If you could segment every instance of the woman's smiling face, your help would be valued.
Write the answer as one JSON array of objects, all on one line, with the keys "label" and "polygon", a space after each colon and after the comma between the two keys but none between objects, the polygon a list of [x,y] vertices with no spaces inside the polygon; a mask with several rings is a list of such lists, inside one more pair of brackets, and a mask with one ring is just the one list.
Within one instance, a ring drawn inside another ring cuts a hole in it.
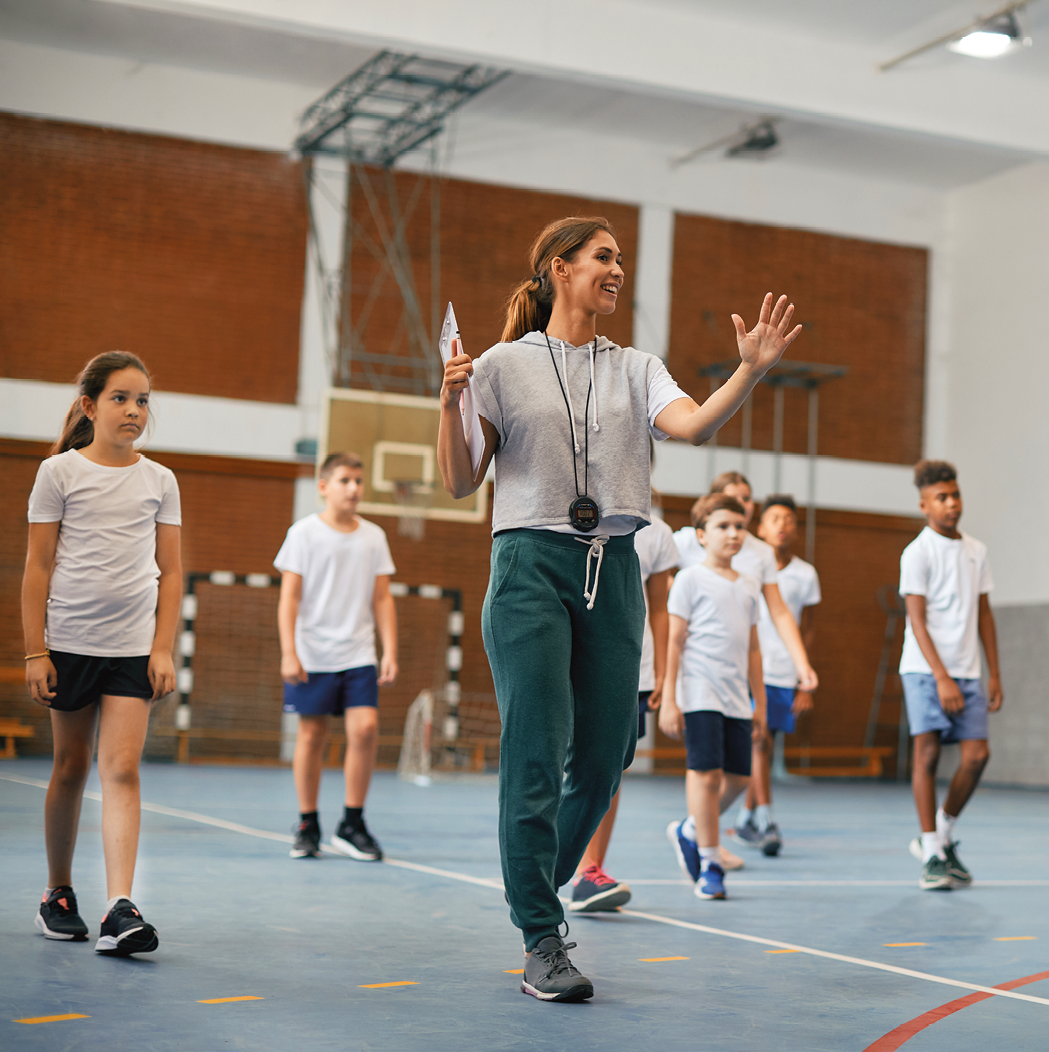
[{"label": "woman's smiling face", "polygon": [[568,301],[564,306],[600,315],[609,315],[614,312],[619,294],[625,280],[621,253],[615,239],[607,231],[598,231],[575,255],[570,261],[559,258],[554,260],[551,269],[557,297],[566,297]]}]

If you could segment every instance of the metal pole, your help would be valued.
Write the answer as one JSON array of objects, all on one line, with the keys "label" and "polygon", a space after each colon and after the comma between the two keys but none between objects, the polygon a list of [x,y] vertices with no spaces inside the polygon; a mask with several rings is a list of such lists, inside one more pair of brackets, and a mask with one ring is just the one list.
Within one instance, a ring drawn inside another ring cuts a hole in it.
[{"label": "metal pole", "polygon": [[774,458],[774,470],[773,491],[778,494],[781,490],[782,478],[783,433],[784,419],[784,389],[782,385],[777,384],[774,388],[773,448]]},{"label": "metal pole", "polygon": [[814,384],[809,387],[807,440],[808,474],[808,498],[805,541],[805,559],[811,564],[814,560],[816,529],[816,489],[818,402],[818,386]]}]

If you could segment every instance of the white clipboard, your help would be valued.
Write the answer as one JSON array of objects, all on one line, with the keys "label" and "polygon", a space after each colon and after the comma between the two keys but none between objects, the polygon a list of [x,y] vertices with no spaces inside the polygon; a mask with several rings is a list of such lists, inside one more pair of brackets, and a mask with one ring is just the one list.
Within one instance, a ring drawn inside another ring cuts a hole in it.
[{"label": "white clipboard", "polygon": [[[482,459],[484,448],[484,437],[472,392],[472,377],[469,377],[466,388],[460,394],[460,409],[462,417],[464,435],[470,452],[472,468],[475,478]],[[452,305],[449,301],[442,327],[439,346],[442,359],[446,364],[453,355],[453,340],[461,338]]]}]

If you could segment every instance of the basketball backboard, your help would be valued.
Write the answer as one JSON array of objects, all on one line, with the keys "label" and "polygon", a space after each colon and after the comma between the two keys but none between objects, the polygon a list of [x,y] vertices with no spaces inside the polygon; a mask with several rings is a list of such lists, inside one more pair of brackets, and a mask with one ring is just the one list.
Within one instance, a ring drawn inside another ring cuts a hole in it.
[{"label": "basketball backboard", "polygon": [[440,413],[439,399],[358,389],[330,388],[322,396],[318,466],[331,451],[344,451],[357,453],[364,463],[364,497],[358,507],[362,515],[382,515],[477,523],[488,521],[487,485],[483,483],[473,495],[458,501],[444,490],[437,464],[437,447]]}]

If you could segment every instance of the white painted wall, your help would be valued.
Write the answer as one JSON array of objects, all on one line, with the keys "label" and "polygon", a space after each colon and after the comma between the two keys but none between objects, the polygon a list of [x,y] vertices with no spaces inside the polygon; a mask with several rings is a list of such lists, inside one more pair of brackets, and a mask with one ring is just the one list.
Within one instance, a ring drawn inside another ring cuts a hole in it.
[{"label": "white painted wall", "polygon": [[1032,164],[948,195],[946,209],[950,301],[945,308],[946,331],[937,368],[943,406],[943,437],[930,450],[957,463],[966,507],[963,527],[987,543],[996,584],[993,602],[1000,604],[1029,604],[1049,602],[1049,548],[1037,534],[1049,517],[1046,452],[1049,447],[1049,331],[1044,320],[1049,284],[1049,163]]}]

